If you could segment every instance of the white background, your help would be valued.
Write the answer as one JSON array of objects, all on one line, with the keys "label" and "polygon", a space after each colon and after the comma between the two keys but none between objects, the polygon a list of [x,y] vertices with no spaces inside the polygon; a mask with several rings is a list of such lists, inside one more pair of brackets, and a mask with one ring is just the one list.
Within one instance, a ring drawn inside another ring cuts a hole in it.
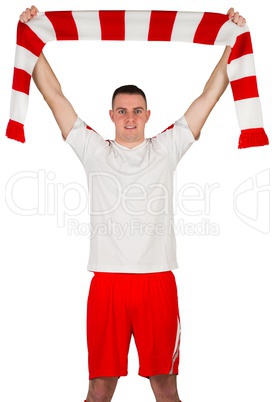
[{"label": "white background", "polygon": [[[176,272],[183,329],[180,370],[178,385],[182,400],[187,402],[259,402],[274,402],[275,354],[274,297],[274,234],[273,215],[274,169],[272,115],[274,107],[272,36],[273,14],[268,1],[254,2],[243,0],[233,4],[223,1],[87,1],[36,1],[39,10],[102,9],[158,9],[225,12],[232,5],[246,17],[251,31],[265,129],[270,139],[270,146],[243,150],[237,150],[239,130],[230,87],[226,92],[207,121],[201,137],[179,164],[176,179],[177,191],[187,185],[191,201],[183,199],[183,208],[178,208],[176,220],[184,223],[185,232],[178,235],[178,259],[180,267]],[[23,144],[9,140],[4,136],[8,119],[15,46],[15,35],[18,16],[28,3],[12,0],[2,12],[1,33],[1,116],[0,123],[1,203],[0,304],[1,308],[0,357],[0,401],[76,402],[85,400],[87,385],[87,358],[85,332],[86,301],[91,275],[86,270],[88,255],[88,235],[69,233],[69,219],[75,219],[84,227],[90,220],[85,209],[75,217],[61,214],[77,207],[80,191],[85,195],[86,181],[83,168],[71,149],[63,142],[55,121],[35,86],[31,86],[30,102],[25,129],[27,142]],[[149,137],[155,135],[180,117],[202,89],[215,64],[222,53],[222,48],[187,44],[155,43],[78,43],[47,44],[45,52],[62,84],[65,95],[70,99],[78,114],[106,138],[113,138],[113,127],[108,116],[111,94],[117,86],[133,82],[145,90],[152,115],[145,134]],[[143,401],[149,402],[154,400],[148,381],[137,376],[138,364],[135,346],[131,344],[128,377],[120,379],[113,401]],[[16,205],[22,209],[39,208],[39,212],[29,217],[14,210]],[[214,190],[207,197],[206,186],[213,186]],[[5,202],[5,186],[9,191]]]}]

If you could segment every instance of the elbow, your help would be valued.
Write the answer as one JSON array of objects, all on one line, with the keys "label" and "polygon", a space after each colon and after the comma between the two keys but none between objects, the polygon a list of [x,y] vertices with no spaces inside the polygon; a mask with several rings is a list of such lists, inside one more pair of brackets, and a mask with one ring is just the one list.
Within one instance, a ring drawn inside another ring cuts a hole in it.
[{"label": "elbow", "polygon": [[220,81],[220,82],[215,85],[209,86],[208,85],[204,88],[203,95],[207,102],[208,102],[214,106],[218,102],[225,91],[229,83],[228,78],[228,77],[224,75]]},{"label": "elbow", "polygon": [[43,93],[43,97],[48,106],[52,109],[53,109],[54,105],[57,103],[64,97],[60,84],[59,84],[54,88],[49,91],[45,91],[47,92]]},{"label": "elbow", "polygon": [[201,95],[204,100],[205,104],[207,104],[209,109],[212,110],[214,107],[219,101],[225,90],[227,86],[227,84],[222,87],[223,88],[215,89],[205,89]]},{"label": "elbow", "polygon": [[212,110],[219,100],[221,96],[221,95],[214,91],[208,90],[204,90],[200,97],[203,105],[204,105],[206,110],[209,112]]}]

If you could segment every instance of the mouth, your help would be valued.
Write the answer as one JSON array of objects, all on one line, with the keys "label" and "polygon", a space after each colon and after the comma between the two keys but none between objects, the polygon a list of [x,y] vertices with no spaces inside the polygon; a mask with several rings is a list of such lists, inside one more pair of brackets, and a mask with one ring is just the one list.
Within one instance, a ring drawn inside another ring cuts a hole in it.
[{"label": "mouth", "polygon": [[123,127],[127,130],[131,130],[136,129],[136,126],[134,125],[127,125]]}]

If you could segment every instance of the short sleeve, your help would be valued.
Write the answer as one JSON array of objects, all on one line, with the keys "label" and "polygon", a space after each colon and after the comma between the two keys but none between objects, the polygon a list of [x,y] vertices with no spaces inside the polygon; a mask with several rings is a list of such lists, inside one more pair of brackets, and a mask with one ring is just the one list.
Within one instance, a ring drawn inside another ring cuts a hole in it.
[{"label": "short sleeve", "polygon": [[78,117],[72,129],[68,135],[66,141],[73,149],[84,166],[84,168],[87,164],[91,157],[97,153],[99,149],[105,146],[105,140],[101,136],[88,126],[87,126],[85,122]]},{"label": "short sleeve", "polygon": [[156,140],[161,146],[165,148],[167,152],[172,158],[175,165],[177,165],[180,160],[190,147],[195,141],[195,139],[192,133],[184,116],[183,116],[169,127],[161,133],[156,136]]}]

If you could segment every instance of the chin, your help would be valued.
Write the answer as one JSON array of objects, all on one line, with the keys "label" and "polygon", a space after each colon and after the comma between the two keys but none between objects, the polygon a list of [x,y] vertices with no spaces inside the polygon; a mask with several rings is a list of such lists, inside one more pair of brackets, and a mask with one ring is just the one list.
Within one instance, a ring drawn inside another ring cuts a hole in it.
[{"label": "chin", "polygon": [[141,136],[139,136],[136,134],[130,133],[126,133],[125,135],[121,137],[122,140],[128,142],[137,142],[141,140]]}]

